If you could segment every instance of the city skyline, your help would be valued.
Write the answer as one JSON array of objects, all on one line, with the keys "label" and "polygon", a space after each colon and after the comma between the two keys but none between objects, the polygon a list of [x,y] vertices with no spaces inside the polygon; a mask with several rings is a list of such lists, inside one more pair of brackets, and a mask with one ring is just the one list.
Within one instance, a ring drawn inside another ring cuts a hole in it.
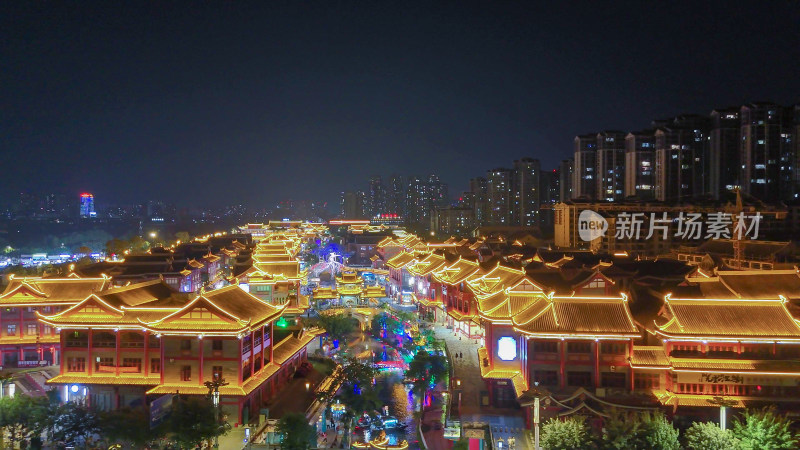
[{"label": "city skyline", "polygon": [[[60,185],[128,203],[151,197],[175,202],[182,196],[177,188],[164,195],[159,185],[192,186],[202,173],[204,182],[215,186],[205,202],[224,205],[232,195],[249,204],[277,202],[290,190],[299,198],[318,198],[335,203],[335,193],[355,188],[357,180],[341,175],[352,168],[366,176],[416,172],[420,163],[458,192],[470,177],[520,157],[541,159],[543,167],[555,167],[571,154],[573,136],[592,130],[645,128],[652,118],[692,113],[707,115],[714,108],[763,100],[789,105],[797,101],[793,75],[798,72],[798,59],[790,57],[800,45],[795,27],[800,11],[796,4],[771,3],[755,10],[710,2],[686,12],[684,5],[661,5],[658,11],[646,5],[557,6],[543,11],[531,5],[432,5],[397,9],[372,5],[349,9],[320,4],[302,8],[291,5],[234,6],[195,8],[185,18],[179,5],[117,9],[104,4],[83,4],[76,9],[4,4],[4,80],[2,84],[4,153],[14,155],[18,167],[38,167],[35,184],[24,170],[11,172],[1,188],[3,196],[34,184],[50,190]],[[703,27],[691,27],[692,21],[706,15],[718,16]],[[239,182],[231,184],[218,179],[234,172]],[[603,22],[603,38],[587,32]],[[386,155],[403,155],[390,164]],[[738,32],[758,27],[759,34]],[[99,18],[86,25],[85,17]]]}]

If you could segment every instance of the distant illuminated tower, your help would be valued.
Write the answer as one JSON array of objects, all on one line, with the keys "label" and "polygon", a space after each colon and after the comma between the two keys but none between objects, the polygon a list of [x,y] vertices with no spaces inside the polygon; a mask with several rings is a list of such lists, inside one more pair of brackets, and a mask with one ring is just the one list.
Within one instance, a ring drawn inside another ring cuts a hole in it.
[{"label": "distant illuminated tower", "polygon": [[96,217],[94,202],[94,198],[92,194],[88,193],[82,193],[80,196],[80,218],[92,218]]}]

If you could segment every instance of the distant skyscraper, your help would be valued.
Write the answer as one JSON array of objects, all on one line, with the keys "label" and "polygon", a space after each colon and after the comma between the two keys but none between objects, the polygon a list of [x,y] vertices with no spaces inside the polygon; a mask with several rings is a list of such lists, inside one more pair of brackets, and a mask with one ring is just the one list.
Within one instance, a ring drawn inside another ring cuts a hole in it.
[{"label": "distant skyscraper", "polygon": [[80,195],[80,218],[92,218],[96,217],[96,215],[93,195],[90,193],[84,193]]},{"label": "distant skyscraper", "polygon": [[406,217],[409,223],[413,225],[420,225],[429,226],[431,210],[430,191],[428,187],[428,183],[420,177],[413,176],[408,178],[406,194],[406,208],[408,213]]},{"label": "distant skyscraper", "polygon": [[656,199],[662,201],[685,201],[707,192],[705,182],[709,178],[706,174],[708,155],[708,130],[710,122],[707,118],[694,115],[683,115],[669,121],[669,126],[658,128],[655,133],[656,191]]},{"label": "distant skyscraper", "polygon": [[487,172],[487,198],[489,207],[488,222],[489,225],[511,225],[512,191],[513,171],[506,168],[497,168]]},{"label": "distant skyscraper", "polygon": [[654,199],[655,195],[655,136],[652,129],[638,132],[630,132],[625,139],[625,196],[648,200]]},{"label": "distant skyscraper", "polygon": [[566,201],[572,199],[574,190],[573,186],[574,176],[574,158],[562,160],[559,171],[559,188],[560,190],[559,201]]},{"label": "distant skyscraper", "polygon": [[753,103],[741,107],[741,173],[742,189],[760,200],[769,201],[793,198],[794,166],[797,157],[793,153],[790,117],[788,113],[783,107],[770,103]]},{"label": "distant skyscraper", "polygon": [[597,134],[596,167],[596,198],[608,201],[617,201],[622,200],[624,193],[625,161],[625,134],[620,131],[603,131]]},{"label": "distant skyscraper", "polygon": [[475,226],[481,226],[487,224],[489,215],[488,194],[488,183],[486,178],[480,177],[470,179],[470,191],[472,195],[472,203],[474,211]]},{"label": "distant skyscraper", "polygon": [[393,175],[391,179],[391,184],[388,191],[386,200],[387,204],[387,213],[394,214],[405,217],[406,215],[406,207],[405,209],[406,197],[405,184],[402,176],[397,175]]},{"label": "distant skyscraper", "polygon": [[538,223],[538,219],[540,204],[540,189],[541,167],[538,159],[524,158],[514,161],[512,184],[511,215],[511,223],[523,226],[533,226]]},{"label": "distant skyscraper", "polygon": [[365,196],[363,191],[348,191],[342,193],[340,201],[342,218],[347,219],[364,219],[366,216],[364,209],[364,198]]},{"label": "distant skyscraper", "polygon": [[741,187],[740,178],[742,171],[740,162],[741,152],[741,130],[740,107],[716,109],[711,112],[711,121],[709,163],[709,183],[710,193],[715,199],[719,198],[721,192]]},{"label": "distant skyscraper", "polygon": [[373,217],[379,214],[383,214],[387,213],[386,208],[386,193],[380,176],[373,176],[369,182],[369,188],[367,192],[368,200],[367,198],[368,214]]},{"label": "distant skyscraper", "polygon": [[431,204],[430,208],[431,210],[435,207],[444,207],[449,206],[450,203],[448,185],[442,182],[437,175],[431,174],[428,178],[428,182],[429,196]]},{"label": "distant skyscraper", "polygon": [[597,184],[595,171],[596,167],[597,147],[597,134],[578,135],[574,139],[574,153],[573,198],[582,198],[596,199],[596,188]]},{"label": "distant skyscraper", "polygon": [[542,171],[540,179],[540,208],[538,221],[538,225],[543,228],[551,229],[553,225],[553,206],[560,201],[561,193],[560,181],[561,183],[560,169],[554,169],[547,171]]}]

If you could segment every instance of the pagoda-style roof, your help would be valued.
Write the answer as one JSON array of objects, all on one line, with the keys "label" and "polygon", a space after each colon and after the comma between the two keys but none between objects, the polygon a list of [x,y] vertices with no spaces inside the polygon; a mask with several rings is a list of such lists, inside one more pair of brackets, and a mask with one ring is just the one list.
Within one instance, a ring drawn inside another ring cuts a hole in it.
[{"label": "pagoda-style roof", "polygon": [[363,283],[363,279],[358,276],[358,272],[350,269],[346,269],[341,272],[341,277],[336,277],[337,286],[338,285],[355,284],[359,284]]},{"label": "pagoda-style roof", "polygon": [[499,264],[483,276],[467,280],[468,287],[478,296],[484,296],[494,294],[501,291],[506,288],[517,284],[526,277],[524,270],[512,268]]},{"label": "pagoda-style roof", "polygon": [[391,268],[395,269],[399,269],[405,266],[415,260],[414,254],[409,252],[401,252],[386,261],[386,265]]},{"label": "pagoda-style roof", "polygon": [[276,262],[254,262],[253,265],[257,270],[273,275],[279,274],[285,276],[286,278],[295,280],[302,279],[304,275],[304,271],[300,271],[299,265],[299,261],[278,261]]},{"label": "pagoda-style roof", "polygon": [[213,291],[204,293],[190,301],[186,298],[173,295],[134,305],[126,305],[118,292],[114,292],[108,299],[92,294],[79,303],[54,315],[36,314],[42,322],[58,328],[118,328],[147,329],[158,333],[226,335],[236,334],[259,326],[280,316],[285,306],[276,307],[255,297],[236,286],[232,285]]},{"label": "pagoda-style roof", "polygon": [[662,369],[670,369],[670,361],[663,346],[633,346],[633,353],[629,359],[630,364],[633,368]]},{"label": "pagoda-style roof", "polygon": [[481,374],[481,377],[485,379],[498,379],[511,381],[513,387],[517,398],[521,397],[523,393],[527,390],[527,383],[519,369],[494,369],[482,363],[484,361],[488,358],[488,353],[485,347],[478,348],[478,357]]},{"label": "pagoda-style roof", "polygon": [[368,298],[381,298],[386,297],[386,290],[384,286],[366,286],[363,291],[362,296]]},{"label": "pagoda-style roof", "polygon": [[407,270],[412,274],[416,276],[425,276],[448,263],[443,256],[433,253],[432,253],[420,261],[406,266]]},{"label": "pagoda-style roof", "polygon": [[698,340],[703,339],[720,339],[765,340],[769,341],[780,340],[800,341],[800,325],[791,315],[786,306],[787,302],[785,298],[770,300],[738,299],[677,299],[667,295],[660,316],[655,320],[653,332],[658,335],[672,339]]},{"label": "pagoda-style roof", "polygon": [[325,287],[321,287],[313,290],[313,295],[314,299],[339,299],[339,294],[335,288]]},{"label": "pagoda-style roof", "polygon": [[462,282],[468,278],[481,273],[481,269],[478,262],[462,258],[460,258],[452,264],[443,266],[433,272],[433,278],[438,282],[452,286]]},{"label": "pagoda-style roof", "polygon": [[547,296],[540,297],[520,314],[515,315],[512,319],[515,330],[527,335],[558,337],[564,336],[594,338],[602,337],[615,338],[634,338],[640,336],[629,311],[626,297],[563,297]]},{"label": "pagoda-style roof", "polygon": [[698,298],[734,298],[757,299],[775,299],[783,296],[789,299],[800,298],[800,273],[794,270],[759,270],[737,271],[717,271],[715,276],[704,276],[686,279],[688,286],[677,287],[673,293],[677,296],[694,296]]},{"label": "pagoda-style roof", "polygon": [[4,292],[0,296],[0,306],[24,306],[70,304],[74,304],[84,299],[90,294],[102,292],[109,287],[111,279],[105,276],[97,278],[82,278],[69,276],[64,278],[12,277]]}]

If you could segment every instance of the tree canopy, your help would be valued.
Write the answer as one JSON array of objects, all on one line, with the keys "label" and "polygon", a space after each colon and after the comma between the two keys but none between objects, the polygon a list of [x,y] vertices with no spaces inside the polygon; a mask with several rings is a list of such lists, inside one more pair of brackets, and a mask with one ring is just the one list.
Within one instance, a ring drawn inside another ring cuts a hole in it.
[{"label": "tree canopy", "polygon": [[304,414],[300,413],[290,413],[285,415],[278,421],[276,432],[282,436],[281,443],[281,448],[285,450],[306,450],[316,447],[316,431],[308,422]]},{"label": "tree canopy", "polygon": [[740,447],[745,450],[758,449],[793,449],[798,447],[797,437],[791,429],[792,421],[786,417],[778,414],[774,408],[764,408],[766,409],[745,411],[740,420],[734,421],[733,434],[740,442]]},{"label": "tree canopy", "polygon": [[555,449],[564,450],[583,449],[589,447],[590,439],[588,432],[588,428],[583,419],[575,417],[571,417],[563,420],[553,418],[543,424],[540,445],[546,449]]}]

